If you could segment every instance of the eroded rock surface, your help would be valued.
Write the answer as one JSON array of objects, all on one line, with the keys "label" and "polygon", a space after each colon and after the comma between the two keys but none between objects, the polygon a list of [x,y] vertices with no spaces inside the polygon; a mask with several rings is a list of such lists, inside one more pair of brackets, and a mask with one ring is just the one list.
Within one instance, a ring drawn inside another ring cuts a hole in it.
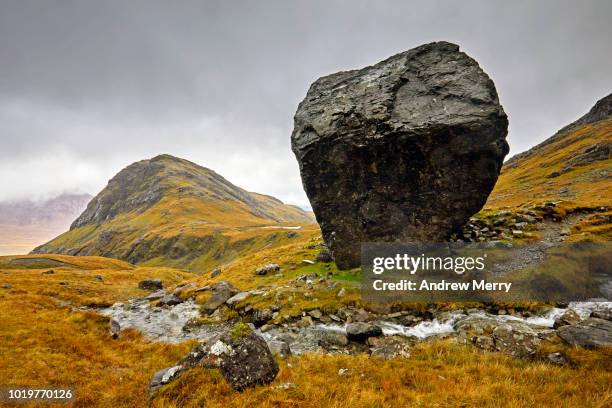
[{"label": "eroded rock surface", "polygon": [[445,42],[438,42],[424,45],[391,57],[375,65],[358,70],[340,72],[321,78],[314,82],[295,113],[292,147],[299,163],[303,184],[323,233],[324,238],[338,266],[343,269],[357,266],[360,261],[360,243],[371,241],[433,241],[445,239],[452,230],[464,224],[470,216],[482,208],[497,179],[508,146],[505,140],[508,122],[492,81],[471,57],[460,51],[457,45]]}]

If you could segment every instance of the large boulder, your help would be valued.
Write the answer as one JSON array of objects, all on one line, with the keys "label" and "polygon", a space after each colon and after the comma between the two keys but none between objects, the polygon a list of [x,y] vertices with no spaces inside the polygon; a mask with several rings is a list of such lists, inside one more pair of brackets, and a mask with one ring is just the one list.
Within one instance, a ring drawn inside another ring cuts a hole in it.
[{"label": "large boulder", "polygon": [[460,51],[457,45],[445,42],[437,42],[424,45],[391,57],[375,65],[357,70],[339,72],[319,79],[313,83],[295,115],[292,148],[298,160],[303,183],[326,242],[338,266],[343,270],[360,264],[360,242],[397,241],[414,242],[442,240],[482,208],[496,181],[508,148],[506,140],[508,120],[499,102],[494,83],[472,58]]}]

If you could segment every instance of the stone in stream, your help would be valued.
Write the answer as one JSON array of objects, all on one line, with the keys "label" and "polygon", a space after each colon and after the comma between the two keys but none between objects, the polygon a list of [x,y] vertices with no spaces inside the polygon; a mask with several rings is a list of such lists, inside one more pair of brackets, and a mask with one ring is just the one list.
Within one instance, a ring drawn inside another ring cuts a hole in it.
[{"label": "stone in stream", "polygon": [[291,138],[293,151],[298,161],[304,187],[322,231],[325,242],[340,269],[349,269],[360,265],[360,246],[361,242],[398,241],[415,242],[443,240],[482,208],[496,181],[508,148],[506,141],[508,120],[499,102],[494,83],[472,58],[459,50],[459,46],[446,42],[435,42],[397,54],[375,65],[356,70],[344,71],[320,78],[312,84],[305,98],[299,105],[294,118],[294,128]]},{"label": "stone in stream", "polygon": [[363,342],[367,340],[370,337],[382,336],[383,333],[381,328],[374,324],[362,322],[356,322],[347,324],[346,329],[347,338],[352,341]]}]

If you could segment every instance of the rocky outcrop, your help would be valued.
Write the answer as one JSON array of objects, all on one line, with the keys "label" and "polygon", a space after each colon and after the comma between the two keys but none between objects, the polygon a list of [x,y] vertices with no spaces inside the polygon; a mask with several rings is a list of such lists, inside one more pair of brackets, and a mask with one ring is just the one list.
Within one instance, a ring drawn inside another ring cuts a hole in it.
[{"label": "rocky outcrop", "polygon": [[441,241],[455,228],[465,223],[470,216],[482,208],[497,179],[508,146],[505,140],[508,122],[497,96],[494,84],[473,59],[459,51],[458,45],[438,41],[393,56],[375,65],[358,70],[341,72],[317,79],[296,111],[292,147],[299,163],[303,184],[323,233],[324,238],[338,266],[343,269],[358,266],[360,259],[360,243],[371,241]]}]

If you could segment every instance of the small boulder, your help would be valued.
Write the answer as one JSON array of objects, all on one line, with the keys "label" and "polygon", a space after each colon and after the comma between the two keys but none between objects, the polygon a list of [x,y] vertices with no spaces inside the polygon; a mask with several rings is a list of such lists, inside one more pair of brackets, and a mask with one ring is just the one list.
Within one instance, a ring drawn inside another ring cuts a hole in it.
[{"label": "small boulder", "polygon": [[567,361],[563,353],[559,352],[552,352],[554,353],[550,353],[547,355],[547,359],[550,363],[558,365],[564,365]]},{"label": "small boulder", "polygon": [[349,342],[347,337],[345,334],[338,332],[327,331],[322,333],[318,342],[320,346],[327,350],[334,349],[347,346]]},{"label": "small boulder", "polygon": [[612,310],[608,309],[603,309],[601,310],[596,310],[591,313],[590,317],[601,319],[605,320],[612,321]]},{"label": "small boulder", "polygon": [[255,274],[261,276],[266,275],[269,273],[276,272],[280,271],[280,265],[271,263],[256,269]]},{"label": "small boulder", "polygon": [[119,322],[113,318],[109,321],[109,329],[111,337],[115,339],[118,338],[121,330],[121,327]]},{"label": "small boulder", "polygon": [[381,336],[383,333],[380,327],[370,323],[360,322],[356,322],[347,324],[346,328],[347,338],[352,341],[363,342],[370,337]]},{"label": "small boulder", "polygon": [[233,296],[240,292],[239,290],[229,283],[225,281],[223,281],[216,284],[211,287],[212,295],[205,303],[203,306],[203,311],[209,314],[213,313],[215,310]]},{"label": "small boulder", "polygon": [[219,367],[222,375],[235,390],[240,391],[258,385],[271,383],[275,378],[279,370],[278,366],[265,340],[261,337],[253,332],[242,335],[237,335],[231,332],[225,335],[216,343],[224,345],[218,347]]},{"label": "small boulder", "polygon": [[139,288],[145,290],[153,291],[162,289],[163,287],[162,281],[159,279],[146,279],[139,282],[138,285]]},{"label": "small boulder", "polygon": [[221,274],[221,268],[215,268],[211,273],[210,277],[213,278],[214,278]]},{"label": "small boulder", "polygon": [[158,300],[166,296],[166,291],[162,289],[162,290],[157,291],[145,297],[146,300],[151,301]]}]

